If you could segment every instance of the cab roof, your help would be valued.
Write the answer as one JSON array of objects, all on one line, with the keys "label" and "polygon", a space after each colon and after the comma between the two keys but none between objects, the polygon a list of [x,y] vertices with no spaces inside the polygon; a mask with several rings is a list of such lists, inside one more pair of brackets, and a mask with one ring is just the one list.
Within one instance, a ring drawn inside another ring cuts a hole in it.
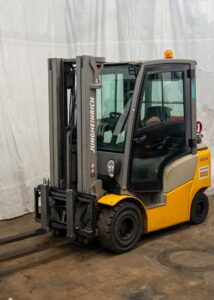
[{"label": "cab roof", "polygon": [[108,65],[114,65],[131,64],[138,64],[149,65],[166,64],[186,64],[195,65],[198,63],[194,60],[182,59],[161,59],[159,60],[144,60],[130,61],[112,62],[106,62],[103,64]]}]

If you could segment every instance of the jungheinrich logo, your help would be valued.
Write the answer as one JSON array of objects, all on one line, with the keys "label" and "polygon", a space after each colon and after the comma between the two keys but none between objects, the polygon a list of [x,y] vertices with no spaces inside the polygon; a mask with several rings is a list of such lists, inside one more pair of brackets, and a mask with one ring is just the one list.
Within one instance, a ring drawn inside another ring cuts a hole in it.
[{"label": "jungheinrich logo", "polygon": [[95,99],[94,97],[90,97],[90,149],[94,154],[95,152],[95,147],[96,143],[95,138],[96,137],[95,132]]}]

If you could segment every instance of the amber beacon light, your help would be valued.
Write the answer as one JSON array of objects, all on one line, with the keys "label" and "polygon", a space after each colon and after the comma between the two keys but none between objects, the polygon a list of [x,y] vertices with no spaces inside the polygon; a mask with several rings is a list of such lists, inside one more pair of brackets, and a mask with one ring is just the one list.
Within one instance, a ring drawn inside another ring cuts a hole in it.
[{"label": "amber beacon light", "polygon": [[164,58],[167,59],[172,59],[173,57],[173,51],[171,50],[165,50],[164,54]]}]

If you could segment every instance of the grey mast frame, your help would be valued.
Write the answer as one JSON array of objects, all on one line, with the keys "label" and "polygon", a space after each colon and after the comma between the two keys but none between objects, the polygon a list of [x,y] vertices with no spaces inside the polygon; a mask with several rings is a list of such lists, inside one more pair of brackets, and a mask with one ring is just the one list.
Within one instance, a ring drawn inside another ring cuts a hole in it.
[{"label": "grey mast frame", "polygon": [[99,75],[103,67],[104,61],[105,63],[105,58],[88,56],[78,56],[77,61],[77,133],[77,191],[85,193],[91,193],[91,187],[97,179],[97,147],[96,143],[97,139],[96,128],[96,89],[100,88]]},{"label": "grey mast frame", "polygon": [[62,74],[62,66],[63,62],[71,62],[76,64],[77,84],[77,98],[76,102],[77,106],[77,157],[77,170],[78,182],[77,191],[80,192],[90,193],[91,185],[97,180],[97,153],[96,142],[97,138],[96,133],[96,89],[100,87],[99,76],[106,58],[90,56],[80,56],[75,59],[67,60],[59,58],[53,58],[48,60],[49,82],[49,133],[50,155],[50,184],[55,187],[60,188],[60,181],[62,178],[62,163],[61,159],[62,155],[61,142],[61,125],[60,103],[62,95],[62,85],[63,81]]},{"label": "grey mast frame", "polygon": [[48,69],[49,91],[49,136],[50,158],[50,181],[51,185],[60,188],[61,170],[61,148],[60,144],[61,138],[60,115],[60,94],[61,88],[60,90],[61,76],[61,65],[62,59],[52,58],[54,59],[48,59]]}]

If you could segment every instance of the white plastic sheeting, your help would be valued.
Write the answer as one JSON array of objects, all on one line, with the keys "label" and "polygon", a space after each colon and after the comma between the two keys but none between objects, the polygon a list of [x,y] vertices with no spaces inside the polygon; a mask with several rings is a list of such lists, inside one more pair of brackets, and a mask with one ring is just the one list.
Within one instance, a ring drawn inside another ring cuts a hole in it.
[{"label": "white plastic sheeting", "polygon": [[214,49],[214,1],[210,0],[110,0],[36,0],[0,0],[0,219],[11,218],[33,210],[33,189],[35,185],[42,182],[43,175],[48,177],[49,171],[48,111],[48,90],[47,57],[72,57],[83,54],[88,54],[104,56],[109,60],[128,60],[161,58],[165,49],[173,49],[176,58],[183,58],[196,59],[198,63],[197,74],[197,93],[198,119],[202,121],[204,126],[204,138],[214,152],[214,61],[213,57]]}]

